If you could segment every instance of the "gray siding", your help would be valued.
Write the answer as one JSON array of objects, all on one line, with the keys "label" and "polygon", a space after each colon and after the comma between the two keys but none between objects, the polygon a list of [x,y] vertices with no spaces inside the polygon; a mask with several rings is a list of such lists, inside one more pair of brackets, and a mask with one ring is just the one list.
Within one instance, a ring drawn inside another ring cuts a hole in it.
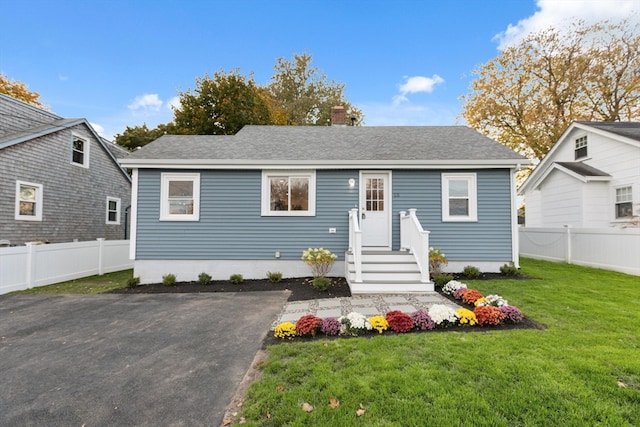
[{"label": "gray siding", "polygon": [[[124,239],[125,209],[130,203],[131,186],[129,181],[85,125],[79,125],[74,127],[21,143],[0,150],[0,239],[9,239],[12,244],[21,244],[27,241],[44,240],[54,243],[78,240],[93,240],[97,238]],[[15,191],[17,180],[43,184],[43,210],[42,221],[16,221],[14,217],[16,196]],[[71,145],[72,131],[89,141],[89,169],[71,165]],[[121,210],[120,225],[106,225],[106,200],[107,196],[121,198]]]},{"label": "gray siding", "polygon": [[[358,189],[348,189],[348,178],[358,179],[358,170],[316,171],[316,217],[261,217],[261,171],[201,171],[201,193],[200,222],[179,222],[159,221],[160,189],[161,170],[140,170],[137,233],[137,259],[273,259],[275,251],[280,251],[283,259],[299,259],[301,251],[309,247],[323,246],[342,257],[348,245],[348,210],[358,206]],[[478,202],[478,223],[442,223],[441,218],[441,171],[399,170],[392,173],[393,203],[393,249],[399,249],[399,211],[417,207],[419,217],[424,228],[431,231],[431,245],[443,249],[450,260],[489,261],[507,261],[511,259],[510,179],[508,170],[477,170]],[[337,234],[328,234],[329,228],[337,228]]]},{"label": "gray siding", "polygon": [[[510,190],[510,170],[435,171],[393,171],[393,209],[394,213],[393,230],[393,247],[398,250],[400,245],[399,228],[399,211],[416,208],[418,217],[424,229],[430,231],[430,246],[441,249],[450,261],[509,261],[512,257],[511,213]],[[477,172],[478,222],[442,222],[441,193],[441,176],[443,172]]]},{"label": "gray siding", "polygon": [[[358,204],[358,189],[348,190],[348,178],[357,178],[358,171],[318,171],[316,177],[316,217],[261,217],[261,171],[202,171],[200,178],[200,220],[196,222],[159,221],[160,189],[161,170],[140,170],[137,231],[137,259],[274,259],[275,251],[280,251],[282,259],[299,259],[303,250],[309,247],[325,247],[339,255],[343,254],[348,245],[348,210]],[[329,234],[329,228],[337,228],[337,234]]]}]

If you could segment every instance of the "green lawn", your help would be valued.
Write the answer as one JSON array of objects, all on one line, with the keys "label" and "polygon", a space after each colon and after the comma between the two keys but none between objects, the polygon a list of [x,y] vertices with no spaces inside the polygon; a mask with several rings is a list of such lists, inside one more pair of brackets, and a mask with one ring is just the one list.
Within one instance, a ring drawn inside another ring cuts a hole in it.
[{"label": "green lawn", "polygon": [[41,286],[21,291],[12,292],[12,294],[97,294],[107,292],[114,289],[126,287],[128,279],[132,277],[133,269],[116,272],[102,275],[97,275],[46,286]]},{"label": "green lawn", "polygon": [[[640,278],[606,271],[526,259],[522,263],[522,271],[535,280],[467,281],[468,286],[487,294],[499,294],[523,311],[526,316],[546,326],[547,330],[518,330],[465,333],[454,331],[284,343],[268,347],[269,358],[261,366],[263,377],[252,385],[236,422],[243,416],[247,425],[392,426],[640,426],[640,312],[638,305]],[[312,413],[301,410],[303,402],[314,406]],[[329,406],[330,397],[341,402],[337,409]],[[361,416],[355,414],[359,408],[365,409]]]}]

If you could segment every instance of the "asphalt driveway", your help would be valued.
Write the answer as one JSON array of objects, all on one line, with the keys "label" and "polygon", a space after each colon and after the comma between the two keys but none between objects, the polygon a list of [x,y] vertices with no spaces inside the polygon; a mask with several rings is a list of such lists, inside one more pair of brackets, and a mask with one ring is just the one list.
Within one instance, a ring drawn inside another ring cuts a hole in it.
[{"label": "asphalt driveway", "polygon": [[21,295],[0,297],[0,425],[41,426],[219,426],[225,409],[243,377],[269,328],[289,296],[285,290],[276,292],[188,294],[98,295],[85,296]]}]

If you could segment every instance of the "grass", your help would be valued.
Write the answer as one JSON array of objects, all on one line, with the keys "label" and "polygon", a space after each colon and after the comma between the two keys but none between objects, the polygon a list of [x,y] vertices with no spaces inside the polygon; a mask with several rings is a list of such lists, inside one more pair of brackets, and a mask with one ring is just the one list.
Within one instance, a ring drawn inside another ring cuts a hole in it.
[{"label": "grass", "polygon": [[25,290],[12,292],[11,294],[97,294],[107,292],[115,289],[127,287],[127,280],[131,278],[134,270],[130,269],[117,272],[100,275],[96,275],[74,280],[59,283],[45,286],[40,286]]},{"label": "grass", "polygon": [[[640,289],[638,277],[589,268],[524,259],[522,271],[535,280],[466,281],[468,285],[486,294],[500,294],[530,318],[546,326],[547,330],[511,330],[467,333],[454,331],[286,343],[270,346],[268,359],[261,365],[263,376],[250,388],[241,414],[249,425],[272,426],[288,425],[393,426],[541,426],[552,425],[575,426],[640,426],[640,311],[637,306]],[[329,398],[339,399],[340,407],[329,407]],[[306,401],[315,409],[308,413],[300,408]],[[361,404],[365,414],[355,415]]]}]

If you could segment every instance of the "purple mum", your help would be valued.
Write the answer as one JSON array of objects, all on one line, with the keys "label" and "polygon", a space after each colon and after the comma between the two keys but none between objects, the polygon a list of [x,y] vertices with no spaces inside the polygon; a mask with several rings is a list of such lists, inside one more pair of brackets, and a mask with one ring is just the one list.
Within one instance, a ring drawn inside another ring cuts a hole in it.
[{"label": "purple mum", "polygon": [[321,328],[321,332],[329,336],[335,336],[339,335],[342,326],[340,322],[336,318],[332,317],[328,317],[323,319]]},{"label": "purple mum", "polygon": [[427,330],[433,330],[435,327],[435,323],[430,317],[428,313],[422,310],[418,310],[410,314],[411,317],[416,328],[417,329],[422,331]]},{"label": "purple mum", "polygon": [[513,306],[506,305],[500,307],[500,309],[506,317],[505,316],[505,320],[511,323],[517,323],[521,322],[524,318],[523,314],[517,307]]}]

